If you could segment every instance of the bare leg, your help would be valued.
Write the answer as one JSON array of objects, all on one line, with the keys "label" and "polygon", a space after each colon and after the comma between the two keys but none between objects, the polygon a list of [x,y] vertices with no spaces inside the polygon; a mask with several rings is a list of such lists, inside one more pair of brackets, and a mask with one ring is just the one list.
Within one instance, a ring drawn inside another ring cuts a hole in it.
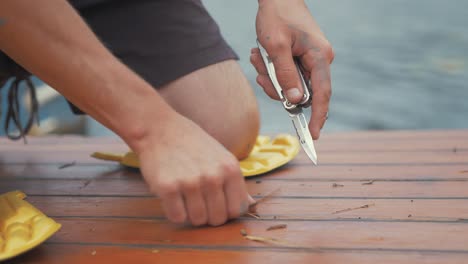
[{"label": "bare leg", "polygon": [[162,87],[159,92],[174,109],[196,123],[222,144],[229,150],[239,159],[245,158],[249,153],[255,142],[259,129],[259,115],[256,100],[252,89],[237,63],[232,60],[228,60],[198,70],[180,78]]}]

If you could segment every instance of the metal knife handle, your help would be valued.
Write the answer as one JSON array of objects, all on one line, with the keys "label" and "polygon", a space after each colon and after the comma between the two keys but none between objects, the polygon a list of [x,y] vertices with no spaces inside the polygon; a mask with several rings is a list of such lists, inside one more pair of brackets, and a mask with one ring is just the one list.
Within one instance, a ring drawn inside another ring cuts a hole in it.
[{"label": "metal knife handle", "polygon": [[273,63],[267,52],[259,42],[257,39],[257,44],[264,63],[267,69],[269,77],[282,103],[284,108],[289,112],[293,111],[299,107],[309,107],[311,100],[311,92],[310,85],[305,81],[303,73],[300,67],[298,59],[294,57],[294,62],[301,82],[304,93],[303,99],[297,104],[293,104],[287,100],[283,93],[283,90],[277,79],[276,74],[275,68]]}]

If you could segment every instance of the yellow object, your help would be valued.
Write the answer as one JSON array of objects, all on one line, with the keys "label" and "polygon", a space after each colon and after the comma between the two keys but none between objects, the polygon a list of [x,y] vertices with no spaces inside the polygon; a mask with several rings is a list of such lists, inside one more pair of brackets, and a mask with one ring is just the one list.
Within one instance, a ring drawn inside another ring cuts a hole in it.
[{"label": "yellow object", "polygon": [[42,212],[27,202],[23,200],[27,195],[19,191],[14,191],[0,195],[0,261],[11,258],[27,251],[37,246],[46,240],[56,232],[61,226],[52,219],[43,214]]},{"label": "yellow object", "polygon": [[[240,162],[241,171],[245,177],[253,176],[265,173],[284,165],[293,159],[298,154],[300,147],[297,138],[286,134],[276,136],[273,140],[267,136],[258,136],[256,143],[248,157]],[[139,168],[139,162],[135,152],[128,152],[123,155],[109,153],[95,152],[91,156],[100,159],[120,162],[123,165],[130,167]]]}]

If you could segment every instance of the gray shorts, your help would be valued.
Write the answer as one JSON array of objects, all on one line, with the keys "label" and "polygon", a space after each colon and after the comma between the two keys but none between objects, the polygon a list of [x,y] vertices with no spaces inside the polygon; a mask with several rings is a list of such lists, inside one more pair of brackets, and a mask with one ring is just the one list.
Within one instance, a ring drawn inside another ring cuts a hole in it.
[{"label": "gray shorts", "polygon": [[[196,70],[215,63],[230,59],[239,59],[235,53],[223,38],[216,23],[199,0],[69,0],[108,49],[125,64],[156,88]],[[0,79],[8,63],[1,63],[2,59],[0,53]],[[78,113],[82,112],[72,105],[73,112]]]}]

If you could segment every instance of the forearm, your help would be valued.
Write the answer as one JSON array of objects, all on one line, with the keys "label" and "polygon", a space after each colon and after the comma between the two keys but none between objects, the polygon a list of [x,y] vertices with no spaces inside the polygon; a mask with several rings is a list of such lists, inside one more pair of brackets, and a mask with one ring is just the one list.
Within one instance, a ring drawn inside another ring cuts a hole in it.
[{"label": "forearm", "polygon": [[139,148],[137,141],[151,129],[152,123],[162,122],[168,113],[174,112],[170,108],[152,87],[117,60],[99,41],[81,18],[65,0],[50,0],[45,3],[41,1],[17,0],[1,0],[0,5],[0,17],[3,21],[3,25],[0,24],[0,49],[24,67],[56,89],[74,104],[122,137],[133,148]]}]

